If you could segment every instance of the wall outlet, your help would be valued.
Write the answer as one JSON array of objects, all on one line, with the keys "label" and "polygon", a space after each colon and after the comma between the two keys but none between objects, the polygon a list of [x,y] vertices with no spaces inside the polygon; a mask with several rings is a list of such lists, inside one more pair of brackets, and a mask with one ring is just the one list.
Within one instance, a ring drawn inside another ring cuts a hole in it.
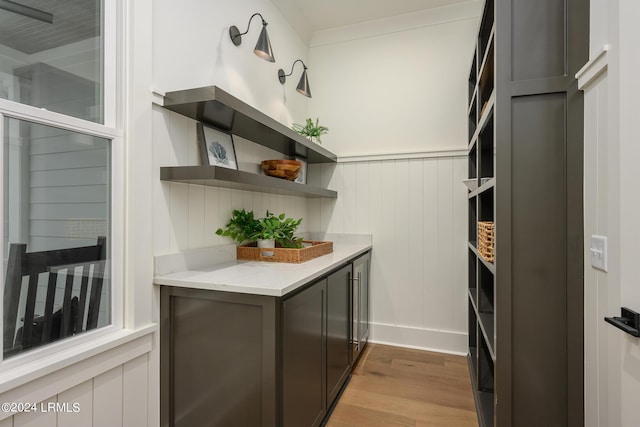
[{"label": "wall outlet", "polygon": [[591,245],[590,249],[591,255],[591,265],[595,268],[607,272],[608,265],[607,237],[603,236],[593,235],[591,237]]}]

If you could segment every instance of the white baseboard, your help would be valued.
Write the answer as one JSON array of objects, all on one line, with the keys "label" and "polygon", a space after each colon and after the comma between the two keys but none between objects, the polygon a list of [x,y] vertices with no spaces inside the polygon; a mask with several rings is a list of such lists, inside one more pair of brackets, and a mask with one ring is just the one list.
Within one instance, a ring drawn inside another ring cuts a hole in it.
[{"label": "white baseboard", "polygon": [[466,355],[468,352],[468,334],[459,332],[433,330],[403,326],[391,325],[375,323],[371,323],[369,341],[376,343],[404,347],[458,355]]}]

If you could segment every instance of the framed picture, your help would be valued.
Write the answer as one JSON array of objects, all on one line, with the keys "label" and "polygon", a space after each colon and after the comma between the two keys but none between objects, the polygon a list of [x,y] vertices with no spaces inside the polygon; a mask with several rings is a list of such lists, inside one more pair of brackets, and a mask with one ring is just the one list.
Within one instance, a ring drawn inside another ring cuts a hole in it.
[{"label": "framed picture", "polygon": [[304,159],[297,157],[294,159],[302,163],[298,177],[296,178],[294,182],[305,184],[307,183],[307,163]]},{"label": "framed picture", "polygon": [[197,123],[197,129],[198,139],[201,150],[203,164],[213,166],[217,166],[232,169],[238,169],[236,155],[232,135],[225,133],[201,123]]}]

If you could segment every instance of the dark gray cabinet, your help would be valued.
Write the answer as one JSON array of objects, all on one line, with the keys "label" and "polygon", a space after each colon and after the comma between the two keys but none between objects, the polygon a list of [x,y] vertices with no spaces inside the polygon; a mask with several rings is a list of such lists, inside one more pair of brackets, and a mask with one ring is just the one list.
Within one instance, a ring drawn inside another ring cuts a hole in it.
[{"label": "dark gray cabinet", "polygon": [[282,375],[283,381],[282,389],[283,426],[319,426],[326,412],[326,307],[327,279],[323,279],[282,302]]},{"label": "dark gray cabinet", "polygon": [[[358,349],[362,349],[368,336],[368,293],[369,253],[349,262],[317,280],[282,298],[166,286],[161,286],[161,423],[162,427],[203,425],[220,426],[289,426],[298,427],[317,426],[322,423],[349,377],[352,364],[352,329],[356,330]],[[353,293],[358,293],[359,308],[354,309]]]}]

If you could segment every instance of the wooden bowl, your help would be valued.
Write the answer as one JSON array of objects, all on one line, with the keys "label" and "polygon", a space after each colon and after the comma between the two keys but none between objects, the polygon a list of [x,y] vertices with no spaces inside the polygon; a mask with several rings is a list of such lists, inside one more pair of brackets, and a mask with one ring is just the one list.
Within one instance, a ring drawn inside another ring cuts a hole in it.
[{"label": "wooden bowl", "polygon": [[302,165],[301,162],[294,160],[266,160],[261,162],[261,166],[263,171],[266,175],[294,181],[296,179],[300,171]]}]

